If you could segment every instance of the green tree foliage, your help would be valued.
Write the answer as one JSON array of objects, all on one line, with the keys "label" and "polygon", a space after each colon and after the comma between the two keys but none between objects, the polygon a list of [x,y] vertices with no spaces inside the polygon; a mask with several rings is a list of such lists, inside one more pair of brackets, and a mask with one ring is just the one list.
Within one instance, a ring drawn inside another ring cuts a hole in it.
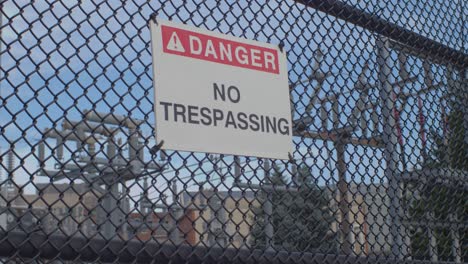
[{"label": "green tree foliage", "polygon": [[[282,250],[308,252],[331,252],[336,249],[335,236],[331,230],[330,226],[333,221],[333,216],[329,208],[330,197],[325,190],[319,187],[310,173],[310,169],[306,166],[301,166],[298,170],[297,184],[298,191],[284,191],[277,190],[270,194],[273,207],[273,214],[271,218],[273,223],[274,234],[273,241],[273,247],[278,250]],[[254,208],[254,223],[252,230],[251,244],[256,248],[260,248],[264,249],[266,246],[265,223],[265,214],[261,205],[259,207]],[[273,185],[280,186],[295,185],[283,175],[280,168],[274,166],[270,180]],[[266,201],[267,197],[267,193],[263,192],[260,198],[260,204],[263,205]]]},{"label": "green tree foliage", "polygon": [[467,132],[464,126],[463,117],[463,111],[455,111],[448,115],[448,135],[446,139],[443,134],[435,131],[431,131],[431,136],[434,140],[434,144],[429,154],[430,154],[428,160],[423,164],[427,167],[438,168],[448,168],[468,171],[468,145],[465,141],[465,136]]},{"label": "green tree foliage", "polygon": [[[413,196],[417,192],[421,198],[412,200],[410,208],[410,220],[417,222],[425,222],[431,219],[431,222],[446,223],[453,221],[448,217],[451,215],[457,217],[456,222],[465,224],[468,219],[468,192],[462,182],[459,186],[456,181],[452,180],[451,185],[444,185],[439,182],[432,180],[421,183],[417,183],[412,186],[415,191],[411,192]],[[423,163],[423,168],[441,169],[443,171],[468,171],[468,145],[465,141],[465,133],[468,133],[464,128],[462,111],[452,111],[448,117],[448,136],[444,137],[443,133],[431,131],[431,137],[434,143],[429,153],[428,159]],[[411,249],[413,257],[417,259],[429,259],[429,229],[420,226],[414,228],[411,240]],[[437,252],[439,260],[449,261],[453,261],[452,247],[453,243],[449,228],[445,227],[441,227],[432,229],[437,242]],[[468,250],[468,228],[465,227],[458,230],[461,245],[465,260],[468,258],[467,254]]]}]

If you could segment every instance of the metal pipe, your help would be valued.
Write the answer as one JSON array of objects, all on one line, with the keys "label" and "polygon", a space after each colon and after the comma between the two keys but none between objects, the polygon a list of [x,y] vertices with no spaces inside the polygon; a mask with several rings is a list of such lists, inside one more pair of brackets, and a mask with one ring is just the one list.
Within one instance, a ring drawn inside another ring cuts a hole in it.
[{"label": "metal pipe", "polygon": [[366,102],[369,103],[369,91],[370,91],[367,78],[367,74],[369,67],[367,62],[361,73],[359,76],[359,80],[358,81],[355,85],[355,89],[359,91],[359,97],[352,112],[351,116],[349,120],[349,123],[352,128],[357,128],[355,127],[359,125],[357,123],[360,117],[362,118],[362,115],[365,108],[366,110]]},{"label": "metal pipe", "polygon": [[[270,184],[262,184],[264,185],[258,184],[246,183],[242,182],[238,182],[233,184],[233,186],[242,189],[252,189],[261,190],[266,192],[285,191],[289,191],[293,192],[298,191],[298,189],[294,187],[281,186],[277,186]],[[292,169],[295,170],[297,173],[297,169]]]},{"label": "metal pipe", "polygon": [[[403,171],[406,171],[407,167],[405,154],[403,133],[402,132],[402,127],[400,123],[400,117],[401,113],[405,106],[406,102],[406,98],[405,96],[400,108],[395,105],[393,112],[396,124],[396,129],[400,151],[400,158],[399,162],[401,162]],[[401,81],[398,81],[399,85],[393,85],[391,86],[398,90],[392,96],[396,102],[397,95],[403,95],[403,87],[407,82],[409,78],[409,74],[406,68],[407,56],[403,51],[400,51],[398,55],[399,67],[399,73]],[[416,80],[417,82],[417,78],[413,78]]]},{"label": "metal pipe", "polygon": [[93,137],[91,137],[85,138],[84,134],[83,134],[78,131],[76,132],[69,130],[56,131],[55,129],[46,129],[44,132],[44,136],[47,137],[51,138],[67,140],[81,142],[89,143],[93,142],[97,142],[97,140]]},{"label": "metal pipe", "polygon": [[380,91],[379,95],[382,103],[383,131],[382,138],[385,145],[384,155],[386,162],[386,167],[384,173],[389,182],[388,195],[390,202],[389,214],[390,222],[390,231],[392,238],[392,253],[396,258],[401,259],[407,255],[407,245],[405,245],[402,234],[406,234],[404,227],[401,223],[400,208],[401,198],[401,190],[400,185],[396,177],[397,172],[397,163],[399,156],[396,150],[397,143],[396,122],[395,118],[392,112],[395,106],[395,102],[393,98],[393,88],[389,79],[391,75],[391,68],[390,70],[391,59],[389,49],[389,41],[385,38],[377,38],[376,42],[377,46],[377,61],[379,72],[378,72]]},{"label": "metal pipe", "polygon": [[[424,94],[426,94],[434,90],[444,87],[444,83],[442,82],[438,82],[440,83],[434,84],[425,88],[422,88],[415,92],[401,93],[398,96],[399,99],[403,100],[403,103],[407,103],[405,102],[411,97],[415,97]],[[444,96],[440,97],[443,98]]]},{"label": "metal pipe", "polygon": [[128,128],[135,128],[142,124],[144,121],[140,120],[136,120],[132,118],[125,116],[113,114],[108,114],[96,112],[95,110],[85,110],[84,118],[89,121],[101,123],[105,123],[114,125],[123,126],[124,126]]},{"label": "metal pipe", "polygon": [[393,87],[402,87],[408,84],[409,84],[413,83],[418,82],[418,76],[413,76],[411,77],[407,77],[393,83],[392,84]]},{"label": "metal pipe", "polygon": [[[340,131],[342,133],[347,130],[343,129],[339,130],[338,129],[334,131],[319,132],[311,131],[301,131],[303,132],[294,131],[293,135],[302,137],[307,138],[333,141],[337,140],[337,135]],[[365,138],[349,137],[344,139],[345,143],[354,145],[359,146],[369,146],[375,148],[384,148],[384,145],[381,139],[380,135],[376,135],[371,138]]]},{"label": "metal pipe", "polygon": [[84,121],[74,121],[64,120],[62,124],[62,128],[68,130],[75,130],[80,129],[86,132],[92,133],[95,134],[95,133],[100,134],[106,136],[110,136],[119,130],[117,129],[112,129],[107,127],[100,123],[95,124]]},{"label": "metal pipe", "polygon": [[[83,157],[79,157],[78,162],[91,163],[98,165],[104,165],[111,166],[109,165],[118,166],[130,166],[128,165],[134,166],[137,162],[140,163],[140,167],[142,166],[140,162],[139,161],[135,161],[131,164],[126,160],[124,160],[120,158],[114,158],[111,163],[109,159],[101,157],[96,157],[93,159],[87,156]],[[160,170],[164,167],[156,163],[150,163],[145,165],[145,168],[148,169]],[[135,173],[134,173],[137,177],[139,175]]]}]

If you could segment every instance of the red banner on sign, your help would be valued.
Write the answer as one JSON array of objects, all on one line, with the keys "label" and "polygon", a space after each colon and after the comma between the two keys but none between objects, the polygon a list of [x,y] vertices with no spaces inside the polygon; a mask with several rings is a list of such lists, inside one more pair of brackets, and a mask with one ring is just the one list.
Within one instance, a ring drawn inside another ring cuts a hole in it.
[{"label": "red banner on sign", "polygon": [[267,48],[221,38],[163,25],[161,26],[163,45],[163,51],[166,53],[188,57],[228,65],[267,72],[277,74],[279,74],[279,69],[278,50]]}]

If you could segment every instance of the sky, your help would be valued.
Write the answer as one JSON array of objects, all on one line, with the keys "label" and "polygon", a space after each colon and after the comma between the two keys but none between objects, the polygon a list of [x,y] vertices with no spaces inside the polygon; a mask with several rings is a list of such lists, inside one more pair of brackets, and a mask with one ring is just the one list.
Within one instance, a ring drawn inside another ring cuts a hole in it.
[{"label": "sky", "polygon": [[[149,32],[147,20],[154,12],[158,18],[167,19],[239,37],[277,44],[283,43],[288,55],[289,80],[292,84],[311,75],[314,56],[320,47],[325,54],[321,69],[325,72],[330,71],[335,74],[325,81],[320,97],[333,92],[351,92],[341,98],[340,121],[346,123],[358,97],[358,92],[353,88],[366,61],[370,64],[369,83],[376,84],[378,79],[375,50],[375,34],[291,1],[166,1],[77,1],[16,0],[4,2],[2,11],[0,92],[2,106],[0,110],[0,147],[3,154],[14,142],[18,168],[15,174],[19,185],[32,180],[36,182],[49,182],[46,178],[34,176],[38,169],[38,163],[33,151],[45,128],[59,128],[64,116],[71,120],[81,121],[84,109],[93,109],[102,113],[113,113],[143,120],[142,132],[145,138],[146,163],[150,161],[148,151],[155,143],[153,138],[154,114],[152,109],[153,85]],[[467,29],[459,15],[463,1],[387,1],[383,7],[381,1],[357,1],[347,3],[387,18],[393,22],[459,50],[464,49],[463,40],[468,34],[460,32]],[[196,181],[220,184],[219,175],[205,175],[214,168],[207,162],[189,168],[185,167],[207,158],[207,154],[173,153],[167,171],[156,177],[151,192],[155,195],[162,189],[166,189],[169,181],[175,176],[184,178],[180,183],[181,188],[198,188]],[[336,184],[335,153],[331,143],[293,138],[296,149],[294,156],[298,162],[309,165],[319,184]],[[384,183],[382,151],[368,148],[347,146],[348,177],[356,183]],[[421,156],[416,101],[410,98],[401,116],[404,123],[405,150],[410,154],[407,158],[414,166]],[[428,126],[438,129],[441,123],[439,100],[443,93],[443,89],[424,96],[424,109]],[[295,119],[303,114],[316,81],[311,81],[297,86],[291,97],[296,106]],[[404,91],[423,89],[422,61],[410,58],[410,73],[419,77],[417,83],[404,87]],[[255,173],[262,179],[263,173],[252,169],[260,167],[257,159],[246,162],[244,158],[245,181]],[[446,82],[442,67],[434,66],[436,82]],[[225,171],[228,175],[221,188],[231,188],[233,173]],[[370,101],[378,102],[378,90],[375,84],[370,93]],[[320,129],[319,117],[315,119],[310,129]],[[138,195],[142,188],[135,186],[131,188],[131,195]],[[318,105],[309,115],[316,117],[319,111]],[[225,167],[232,163],[232,157],[226,156]],[[397,64],[392,70],[393,80],[398,72]],[[53,168],[54,160],[47,162],[47,168]],[[35,187],[28,185],[26,191],[33,192]],[[398,55],[392,51],[391,57],[394,62]],[[291,165],[278,161],[285,167]],[[55,143],[49,140],[51,147]]]}]

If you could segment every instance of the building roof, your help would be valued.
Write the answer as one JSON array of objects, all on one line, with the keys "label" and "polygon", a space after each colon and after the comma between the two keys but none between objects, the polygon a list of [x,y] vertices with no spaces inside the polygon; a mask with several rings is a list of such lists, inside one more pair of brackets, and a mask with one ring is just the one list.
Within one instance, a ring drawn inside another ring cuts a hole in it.
[{"label": "building roof", "polygon": [[195,199],[199,197],[202,197],[206,199],[210,197],[217,197],[220,199],[224,199],[229,198],[237,200],[245,199],[250,200],[255,200],[258,193],[250,190],[226,191],[215,191],[211,189],[209,190],[204,190],[202,195],[202,193],[198,191],[194,191],[184,192],[182,195],[182,199],[184,204],[189,204],[193,198],[194,199]]},{"label": "building roof", "polygon": [[65,183],[61,184],[41,183],[37,183],[36,185],[37,187],[36,194],[40,194],[38,193],[41,192],[44,194],[63,193],[67,193],[82,194],[88,192],[89,192],[90,188],[88,184],[81,183],[77,184],[73,184]]}]

